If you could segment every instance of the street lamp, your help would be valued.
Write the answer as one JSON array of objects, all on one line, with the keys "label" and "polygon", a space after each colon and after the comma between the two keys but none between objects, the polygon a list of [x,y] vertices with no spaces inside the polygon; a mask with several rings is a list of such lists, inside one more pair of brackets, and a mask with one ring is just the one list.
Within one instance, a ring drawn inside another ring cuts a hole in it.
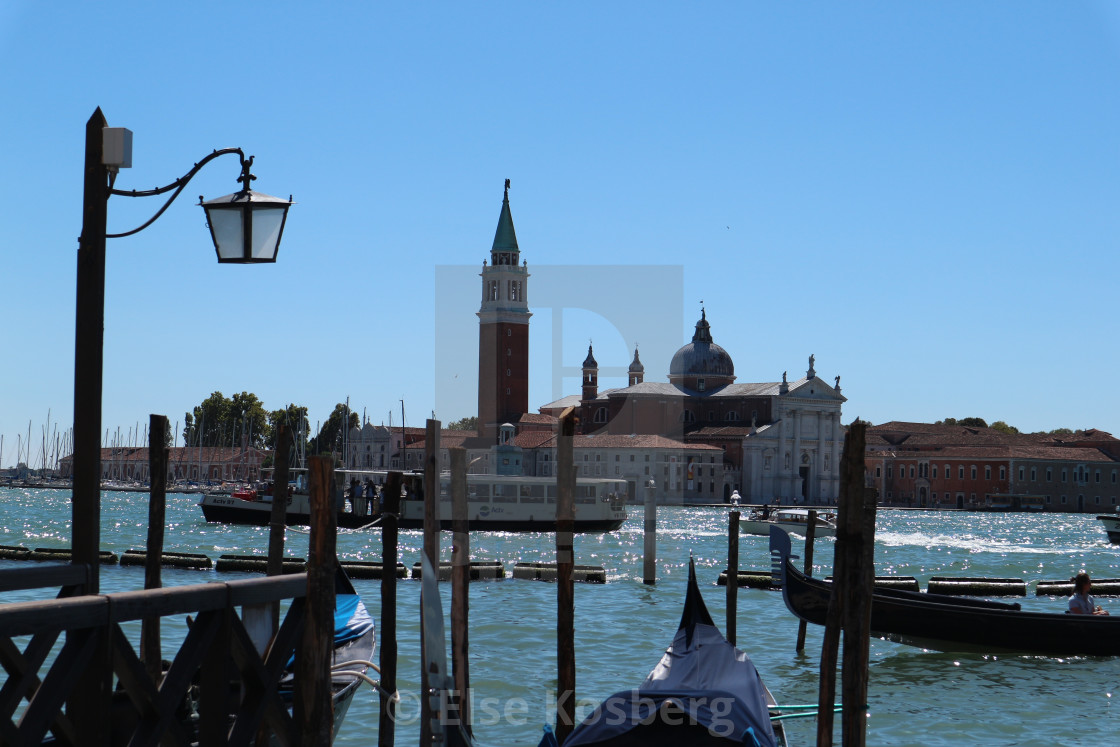
[{"label": "street lamp", "polygon": [[[203,166],[222,155],[237,154],[240,158],[242,191],[199,204],[205,209],[219,263],[274,263],[291,199],[285,200],[250,191],[252,156],[246,158],[240,147],[215,150],[193,166],[187,174],[164,187],[143,191],[113,189],[118,169],[131,167],[131,133],[123,128],[109,128],[99,107],[86,124],[83,217],[77,265],[72,524],[72,564],[85,564],[91,569],[86,594],[99,593],[100,493],[101,464],[100,451],[106,239],[135,235],[157,220]],[[173,193],[151,219],[135,229],[120,234],[106,234],[107,201],[111,195],[137,197],[159,195],[169,192]]]},{"label": "street lamp", "polygon": [[292,203],[291,196],[287,201],[250,190],[250,182],[256,178],[249,171],[253,161],[252,155],[246,160],[242,155],[242,175],[237,179],[244,184],[241,191],[205,202],[200,195],[200,204],[206,212],[219,263],[248,263],[275,262],[280,239],[285,225],[287,210]]}]

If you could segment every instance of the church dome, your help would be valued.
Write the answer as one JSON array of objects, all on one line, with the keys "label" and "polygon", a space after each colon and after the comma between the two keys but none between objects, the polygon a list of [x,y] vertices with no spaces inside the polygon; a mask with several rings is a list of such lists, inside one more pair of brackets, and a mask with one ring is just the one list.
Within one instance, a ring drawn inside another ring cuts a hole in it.
[{"label": "church dome", "polygon": [[734,379],[734,364],[729,354],[720,346],[713,342],[710,331],[710,326],[706,319],[706,313],[702,310],[702,316],[696,325],[696,330],[691,342],[680,348],[672,358],[669,373],[670,382],[695,389],[694,379],[705,379],[707,389],[731,383]]}]

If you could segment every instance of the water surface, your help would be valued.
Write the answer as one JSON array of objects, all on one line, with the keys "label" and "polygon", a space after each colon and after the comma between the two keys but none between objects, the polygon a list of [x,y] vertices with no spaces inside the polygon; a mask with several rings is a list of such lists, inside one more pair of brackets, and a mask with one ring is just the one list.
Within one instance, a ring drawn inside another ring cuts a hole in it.
[{"label": "water surface", "polygon": [[[1111,708],[1120,685],[1120,658],[1012,656],[938,653],[873,639],[871,648],[868,745],[1095,745],[1120,743],[1120,716]],[[725,624],[725,589],[714,584],[727,555],[727,512],[720,509],[661,508],[658,517],[658,584],[643,585],[642,507],[638,506],[620,531],[576,536],[577,563],[602,566],[609,572],[607,585],[576,585],[577,692],[583,711],[615,691],[639,685],[670,642],[679,620],[690,552],[695,556],[704,597],[719,627]],[[876,573],[916,576],[923,584],[932,575],[1023,577],[1029,582],[1068,578],[1083,567],[1099,578],[1120,578],[1120,547],[1109,544],[1100,523],[1091,515],[882,511],[877,520]],[[554,584],[508,579],[470,584],[470,664],[476,714],[476,734],[484,745],[536,745],[556,686],[556,588]],[[805,654],[794,653],[798,622],[785,608],[779,593],[743,588],[738,599],[738,645],[748,652],[779,703],[816,702],[822,627],[809,626]],[[0,493],[0,544],[67,548],[70,535],[69,492],[3,489]],[[166,552],[266,554],[268,529],[205,523],[193,495],[168,495]],[[418,741],[416,690],[419,677],[419,583],[408,579],[398,586],[399,676],[403,707],[396,742],[405,746]],[[119,553],[145,546],[147,495],[106,491],[102,505],[102,547]],[[549,534],[471,533],[472,559],[504,561],[554,561],[554,536]],[[371,745],[377,737],[377,695],[367,688],[360,693],[346,719],[338,745]],[[380,561],[380,532],[342,532],[337,540],[340,557]],[[102,570],[103,592],[143,588],[142,568],[106,566]],[[742,536],[739,567],[763,569],[769,566],[766,537]],[[164,569],[164,584],[173,585],[246,577],[242,574]],[[401,560],[409,567],[420,559],[421,533],[401,532]],[[379,581],[354,581],[376,620],[380,614]],[[787,722],[796,744],[815,744],[814,721]],[[176,649],[183,636],[182,622],[168,619],[163,628],[165,654]],[[833,540],[824,539],[815,547],[816,573],[830,572]],[[1064,610],[1065,600],[1032,595],[1020,600],[1028,609]],[[287,533],[289,554],[306,556],[307,534],[291,528]],[[450,560],[450,532],[441,534],[444,561]],[[1120,615],[1120,599],[1104,599],[1103,605]],[[32,598],[31,591],[6,595],[6,602]],[[441,583],[446,613],[450,608],[449,585]],[[5,568],[28,565],[17,561],[0,561]]]}]

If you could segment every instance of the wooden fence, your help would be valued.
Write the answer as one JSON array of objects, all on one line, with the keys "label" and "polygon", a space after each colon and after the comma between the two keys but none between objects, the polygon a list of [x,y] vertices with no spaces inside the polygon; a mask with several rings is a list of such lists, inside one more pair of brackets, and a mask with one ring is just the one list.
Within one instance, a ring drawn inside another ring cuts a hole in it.
[{"label": "wooden fence", "polygon": [[[301,732],[282,696],[279,681],[301,638],[306,619],[308,576],[303,574],[97,595],[84,594],[92,571],[86,565],[53,565],[0,571],[0,593],[23,589],[60,587],[56,599],[0,604],[0,663],[7,675],[0,689],[0,744],[41,744],[45,740],[64,745],[156,745],[161,744],[248,745],[270,735],[277,745],[298,745]],[[193,619],[178,652],[161,652],[171,665],[160,667],[162,674],[154,680],[122,629],[123,623],[189,614]],[[257,621],[271,618],[272,605],[286,599],[292,602],[273,640]]]}]

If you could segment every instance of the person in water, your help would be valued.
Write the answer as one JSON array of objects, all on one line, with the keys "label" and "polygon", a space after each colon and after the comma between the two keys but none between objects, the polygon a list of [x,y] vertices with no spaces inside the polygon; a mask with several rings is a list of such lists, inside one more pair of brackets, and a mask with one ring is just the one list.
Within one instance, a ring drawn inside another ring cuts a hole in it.
[{"label": "person in water", "polygon": [[1108,615],[1109,613],[1096,604],[1095,599],[1089,594],[1091,587],[1091,580],[1089,574],[1083,570],[1078,572],[1074,580],[1074,593],[1069,599],[1069,613],[1076,614]]}]

